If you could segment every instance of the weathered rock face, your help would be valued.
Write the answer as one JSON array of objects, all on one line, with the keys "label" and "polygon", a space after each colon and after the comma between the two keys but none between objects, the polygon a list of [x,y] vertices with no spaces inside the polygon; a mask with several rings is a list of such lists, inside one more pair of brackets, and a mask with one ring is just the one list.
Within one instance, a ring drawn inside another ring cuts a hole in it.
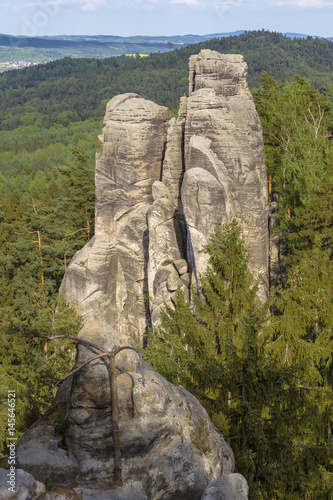
[{"label": "weathered rock face", "polygon": [[245,478],[240,474],[236,473],[232,473],[220,478],[215,479],[207,485],[201,498],[201,500],[247,500],[249,490],[247,482]]},{"label": "weathered rock face", "polygon": [[113,240],[122,239],[124,230],[129,224],[123,224],[123,219],[130,223],[131,211],[136,211],[138,207],[146,206],[146,210],[150,207],[152,200],[152,185],[156,180],[160,180],[167,128],[170,118],[170,114],[168,110],[142,98],[136,94],[124,94],[113,98],[107,105],[100,147],[96,156],[96,235],[107,236]]},{"label": "weathered rock face", "polygon": [[[153,499],[199,498],[204,486],[210,478],[230,472],[233,467],[232,452],[211,424],[205,411],[194,397],[184,389],[170,384],[145,362],[143,367],[145,382],[144,387],[136,353],[123,352],[119,357],[118,391],[120,419],[120,435],[122,454],[124,485]],[[69,415],[68,446],[80,463],[80,475],[87,480],[111,480],[113,472],[113,444],[110,429],[111,424],[110,385],[109,374],[104,361],[99,360],[83,370],[76,378],[72,387],[71,406]],[[108,349],[125,342],[106,325],[90,324],[81,335]],[[92,356],[91,350],[80,346],[79,351],[79,362],[85,361],[88,356]]]},{"label": "weathered rock face", "polygon": [[[182,231],[181,222],[175,215],[175,209],[173,197],[166,185],[160,181],[156,181],[153,185],[153,193],[154,201],[148,213],[149,247],[148,276],[148,289],[150,300],[150,305],[151,323],[156,327],[159,322],[159,312],[164,303],[171,305],[172,293],[181,285],[176,268],[171,264],[176,261],[182,258]],[[186,268],[185,272],[187,272],[187,264],[185,260]]]},{"label": "weathered rock face", "polygon": [[154,182],[160,180],[167,128],[170,115],[168,110],[142,98],[136,94],[125,94],[113,98],[107,105],[100,147],[96,155],[96,209],[95,238],[75,256],[65,276],[62,289],[66,299],[86,321],[98,319],[109,323],[121,333],[130,332],[133,339],[140,341],[149,321],[148,289],[147,280],[148,240],[147,213],[153,202],[152,186]]},{"label": "weathered rock face", "polygon": [[[143,387],[138,355],[132,351],[123,351],[115,358],[119,373],[117,378],[120,420],[120,436],[122,460],[122,475],[124,488],[153,500],[199,499],[206,484],[214,478],[230,473],[234,465],[232,451],[212,425],[205,410],[185,388],[173,386],[144,362],[143,369],[145,383]],[[114,457],[112,436],[110,376],[107,360],[98,359],[81,369],[73,379],[66,419],[66,439],[62,442],[57,434],[60,448],[56,451],[49,451],[49,439],[56,436],[55,424],[50,426],[51,418],[40,422],[27,432],[17,447],[17,457],[26,470],[33,472],[34,476],[56,486],[83,485],[87,488],[100,489],[113,484]],[[126,345],[127,339],[122,338],[110,326],[100,322],[88,322],[80,334],[80,338],[93,342],[107,351],[118,345]],[[82,363],[96,354],[95,349],[79,344],[77,363]],[[49,474],[53,467],[54,475]],[[38,454],[41,459],[36,463]],[[63,449],[66,442],[67,450]]]},{"label": "weathered rock face", "polygon": [[246,82],[247,67],[241,55],[226,55],[204,49],[199,55],[190,57],[189,97],[187,103],[184,150],[185,156],[185,172],[182,190],[184,213],[189,229],[190,244],[193,250],[192,269],[198,273],[204,273],[207,263],[207,256],[199,252],[217,224],[229,223],[235,216],[242,222],[244,238],[250,250],[250,267],[257,275],[261,273],[264,283],[260,292],[263,299],[268,290],[268,236],[267,219],[268,215],[266,170],[264,159],[264,149],[261,126],[254,104]]},{"label": "weathered rock face", "polygon": [[213,88],[217,95],[232,96],[245,92],[249,97],[251,96],[246,82],[247,72],[247,66],[244,62],[243,56],[239,55],[231,55],[221,54],[215,51],[207,50],[203,50],[197,55],[191,56],[189,62],[189,96],[195,91],[205,88]]},{"label": "weathered rock face", "polygon": [[[190,282],[198,285],[198,276],[205,271],[208,258],[202,251],[216,225],[229,222],[236,217],[241,221],[245,240],[250,249],[250,266],[256,275],[261,274],[264,282],[259,293],[264,300],[268,289],[268,230],[267,185],[261,127],[246,81],[247,68],[242,56],[221,54],[208,50],[204,50],[189,59],[189,97],[182,97],[178,118],[170,118],[167,110],[141,98],[135,94],[126,94],[112,99],[107,107],[101,145],[96,157],[96,237],[75,256],[65,276],[62,289],[67,300],[85,320],[100,319],[114,327],[121,335],[129,333],[132,339],[141,342],[147,327],[159,325],[160,309],[165,302],[171,306],[178,286],[188,294]],[[178,261],[184,262],[179,273]]]},{"label": "weathered rock face", "polygon": [[124,488],[106,489],[99,490],[78,486],[80,487],[68,488],[58,488],[34,500],[147,500],[147,496],[136,493]]},{"label": "weathered rock face", "polygon": [[37,500],[45,491],[45,485],[35,480],[33,476],[22,469],[16,469],[12,472],[6,469],[0,468],[0,500]]}]

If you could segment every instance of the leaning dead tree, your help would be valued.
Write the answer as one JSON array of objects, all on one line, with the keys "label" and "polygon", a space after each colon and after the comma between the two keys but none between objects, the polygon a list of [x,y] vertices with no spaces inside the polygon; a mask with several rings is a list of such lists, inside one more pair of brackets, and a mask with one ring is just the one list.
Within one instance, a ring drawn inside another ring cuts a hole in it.
[{"label": "leaning dead tree", "polygon": [[142,376],[142,385],[145,386],[144,374],[142,364],[142,356],[139,350],[131,346],[125,346],[115,347],[111,351],[107,351],[96,344],[81,338],[67,335],[54,335],[56,336],[46,337],[47,342],[62,338],[70,339],[78,343],[80,343],[99,351],[100,353],[88,359],[70,372],[62,378],[57,380],[56,385],[58,385],[68,378],[76,373],[85,366],[98,359],[107,358],[109,363],[111,386],[111,408],[112,428],[114,451],[114,481],[115,485],[122,486],[122,475],[121,454],[119,425],[119,410],[117,386],[117,372],[115,360],[116,355],[122,351],[127,349],[134,350],[139,356],[141,376]]}]

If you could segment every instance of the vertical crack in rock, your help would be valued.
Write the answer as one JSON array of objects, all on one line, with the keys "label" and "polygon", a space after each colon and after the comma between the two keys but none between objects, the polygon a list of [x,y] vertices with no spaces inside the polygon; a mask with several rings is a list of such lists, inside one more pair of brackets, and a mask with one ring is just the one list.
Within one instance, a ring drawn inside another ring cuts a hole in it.
[{"label": "vertical crack in rock", "polygon": [[148,213],[148,220],[150,239],[148,273],[152,320],[153,327],[159,325],[160,319],[160,312],[165,303],[173,307],[175,293],[179,287],[188,297],[189,289],[188,268],[186,258],[186,227],[181,198],[181,187],[184,174],[184,132],[186,112],[186,97],[182,97],[180,104],[178,118],[170,120],[167,136],[166,148],[163,166],[163,175],[160,183],[154,183],[153,188],[154,203]]},{"label": "vertical crack in rock", "polygon": [[150,305],[149,297],[148,278],[148,273],[149,251],[149,233],[148,228],[144,232],[143,237],[144,261],[144,276],[143,295],[145,314],[145,318],[146,324],[145,329],[143,335],[143,341],[142,343],[145,348],[148,344],[148,335],[149,331],[152,327]]}]

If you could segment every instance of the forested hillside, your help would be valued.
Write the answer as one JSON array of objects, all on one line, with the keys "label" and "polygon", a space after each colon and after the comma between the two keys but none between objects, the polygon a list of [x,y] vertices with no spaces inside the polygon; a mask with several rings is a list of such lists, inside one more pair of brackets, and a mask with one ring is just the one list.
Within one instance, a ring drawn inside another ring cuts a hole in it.
[{"label": "forested hillside", "polygon": [[70,161],[73,141],[83,140],[90,151],[91,166],[93,162],[93,149],[97,143],[96,138],[101,129],[106,102],[115,95],[126,92],[134,92],[176,111],[181,96],[188,91],[187,69],[189,56],[204,47],[227,53],[242,53],[249,66],[249,84],[252,89],[260,87],[260,75],[264,71],[284,83],[292,80],[295,73],[302,76],[332,99],[333,93],[333,74],[332,41],[316,39],[289,39],[279,34],[262,31],[216,39],[164,54],[154,54],[144,59],[134,59],[123,56],[104,60],[90,59],[72,59],[68,58],[43,65],[6,73],[0,75],[0,177],[0,193],[8,190],[7,182],[27,186],[37,170],[49,170],[54,165],[60,165]]},{"label": "forested hillside", "polygon": [[[67,57],[87,57],[102,58],[127,54],[143,54],[147,55],[157,52],[167,52],[176,47],[186,46],[190,43],[199,43],[203,41],[222,36],[241,34],[241,32],[201,35],[196,35],[192,34],[186,35],[164,36],[144,36],[140,35],[127,37],[108,35],[67,35],[30,37],[7,35],[0,34],[0,70],[5,70],[9,66],[1,63],[17,61],[21,60],[23,63],[31,62],[45,62]],[[288,36],[293,36],[293,34],[288,34]],[[297,35],[301,37],[305,35]]]},{"label": "forested hillside", "polygon": [[215,39],[163,54],[153,54],[148,58],[139,58],[115,57],[103,60],[95,59],[73,59],[67,58],[39,66],[0,74],[0,108],[2,129],[11,129],[18,126],[17,115],[21,114],[23,106],[40,118],[49,116],[51,120],[48,125],[54,123],[60,113],[73,113],[70,117],[71,121],[102,117],[104,105],[100,105],[102,100],[109,99],[118,93],[135,92],[162,105],[176,108],[180,96],[187,91],[187,69],[189,56],[204,48],[216,50],[222,53],[239,53],[243,55],[249,67],[248,81],[250,88],[260,87],[260,74],[264,71],[283,82],[291,81],[295,73],[307,79],[318,89],[332,91],[333,71],[332,53],[333,43],[326,39],[289,39],[277,33],[258,31],[219,39]]},{"label": "forested hillside", "polygon": [[[332,403],[333,373],[332,355],[333,291],[332,285],[333,171],[332,109],[333,81],[332,43],[327,40],[302,39],[292,40],[275,33],[251,32],[239,36],[211,41],[143,59],[120,57],[105,60],[67,59],[0,75],[0,434],[0,452],[4,450],[7,388],[15,388],[18,398],[18,432],[22,431],[41,414],[53,398],[55,374],[59,378],[73,363],[73,352],[63,347],[46,347],[44,337],[49,331],[76,334],[81,321],[59,301],[57,292],[64,272],[72,255],[92,237],[94,229],[94,157],[107,100],[120,93],[134,92],[168,107],[176,114],[179,99],[187,90],[188,56],[205,48],[227,53],[242,53],[249,66],[249,81],[263,126],[270,198],[277,201],[280,235],[286,240],[284,260],[286,270],[281,289],[271,299],[274,315],[270,316],[255,301],[254,285],[242,266],[234,303],[228,295],[235,284],[228,288],[229,270],[213,260],[203,284],[205,293],[211,298],[212,310],[202,310],[200,326],[181,299],[175,313],[167,312],[161,341],[150,356],[162,373],[191,390],[206,407],[235,450],[240,469],[250,482],[257,498],[326,499],[333,492],[332,433]],[[173,342],[175,359],[162,355],[165,342]],[[184,350],[181,340],[188,333],[188,323],[196,334]],[[215,277],[222,269],[223,285],[214,290]],[[246,262],[246,251],[240,244],[240,261]],[[233,228],[233,246],[238,246],[237,229]],[[200,358],[203,344],[207,351],[207,358]],[[193,373],[199,358],[203,368]],[[215,239],[209,250],[214,258]],[[214,306],[225,302],[225,310]],[[240,390],[247,386],[246,398]]]}]

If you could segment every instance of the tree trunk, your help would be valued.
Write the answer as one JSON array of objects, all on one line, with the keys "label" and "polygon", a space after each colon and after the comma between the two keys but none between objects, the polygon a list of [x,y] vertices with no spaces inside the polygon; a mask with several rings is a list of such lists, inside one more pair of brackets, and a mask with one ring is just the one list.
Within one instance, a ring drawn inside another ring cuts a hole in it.
[{"label": "tree trunk", "polygon": [[44,286],[44,280],[43,263],[42,247],[41,238],[41,234],[40,229],[37,229],[38,241],[39,250],[40,256],[41,274],[41,281]]},{"label": "tree trunk", "polygon": [[112,430],[113,434],[114,456],[114,483],[118,486],[122,486],[122,477],[121,454],[120,444],[119,425],[119,411],[117,389],[117,373],[115,361],[115,354],[109,357],[109,361],[111,378],[111,385],[112,407]]}]

